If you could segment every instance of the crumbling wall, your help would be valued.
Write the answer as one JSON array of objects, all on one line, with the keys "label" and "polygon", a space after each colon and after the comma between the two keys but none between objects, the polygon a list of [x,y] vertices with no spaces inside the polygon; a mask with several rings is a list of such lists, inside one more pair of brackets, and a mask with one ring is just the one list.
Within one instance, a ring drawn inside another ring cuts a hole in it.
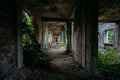
[{"label": "crumbling wall", "polygon": [[15,22],[12,22],[14,18],[12,18],[12,12],[10,11],[12,7],[11,1],[7,0],[0,0],[0,76],[4,75],[9,69],[11,66],[15,64],[15,60],[16,46],[16,40],[15,36],[16,32],[15,26],[13,26],[13,23]]},{"label": "crumbling wall", "polygon": [[115,30],[114,31],[113,44],[113,48],[118,48],[118,25],[114,23],[99,23],[98,28],[99,35],[98,33],[99,37],[98,45],[99,49],[104,49],[105,47],[105,43],[104,45],[105,42],[104,41],[105,35],[106,37],[105,31],[111,29]]},{"label": "crumbling wall", "polygon": [[83,50],[82,45],[82,39],[83,41],[82,32],[82,28],[80,28],[75,22],[74,26],[76,27],[74,27],[73,40],[73,48],[74,56],[74,60],[80,63],[82,63],[82,53],[83,55],[82,48]]},{"label": "crumbling wall", "polygon": [[[34,16],[33,19],[33,23],[35,30],[35,35],[37,40],[41,45],[42,41],[42,33],[43,27],[43,23],[40,18],[39,19],[36,15],[35,17],[35,14],[31,14]],[[31,10],[31,12],[32,12],[32,11]]]},{"label": "crumbling wall", "polygon": [[76,61],[78,61],[77,52],[77,40],[78,34],[77,27],[74,23],[74,29],[73,33],[74,31],[73,36],[73,47],[74,59]]}]

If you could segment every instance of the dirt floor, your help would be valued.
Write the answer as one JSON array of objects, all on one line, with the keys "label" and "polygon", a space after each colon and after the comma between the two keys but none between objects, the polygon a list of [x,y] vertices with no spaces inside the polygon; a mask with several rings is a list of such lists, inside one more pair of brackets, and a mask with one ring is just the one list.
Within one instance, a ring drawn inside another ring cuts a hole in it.
[{"label": "dirt floor", "polygon": [[82,67],[80,63],[78,63],[75,61],[74,60],[73,55],[72,55],[68,53],[66,53],[66,48],[62,46],[63,47],[56,48],[58,49],[54,48],[50,48],[44,51],[46,51],[46,55],[47,53],[52,59],[51,64],[51,68],[55,70],[56,71],[58,71],[63,73],[68,76],[65,77],[71,78],[68,80],[80,80],[80,77],[84,77],[86,73],[86,70]]},{"label": "dirt floor", "polygon": [[33,70],[29,68],[23,67],[25,68],[19,69],[16,67],[12,67],[8,74],[7,74],[3,80],[93,80],[89,77],[84,77],[88,75],[83,67],[78,63],[74,61],[73,56],[70,55],[66,53],[65,52],[66,49],[63,47],[61,47],[56,49],[54,48],[50,48],[46,50],[45,49],[45,53],[49,55],[52,59],[50,67],[47,68],[49,69],[35,69]]}]

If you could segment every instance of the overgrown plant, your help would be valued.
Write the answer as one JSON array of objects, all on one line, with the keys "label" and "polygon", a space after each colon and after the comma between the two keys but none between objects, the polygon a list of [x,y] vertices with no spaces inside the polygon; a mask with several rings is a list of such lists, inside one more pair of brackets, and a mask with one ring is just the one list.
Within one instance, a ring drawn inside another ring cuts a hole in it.
[{"label": "overgrown plant", "polygon": [[110,48],[107,48],[104,53],[100,52],[98,52],[98,59],[99,65],[100,75],[98,75],[98,78],[100,78],[100,80],[119,80],[120,78],[119,73],[120,75],[120,60],[118,56],[117,57],[117,53],[114,49]]},{"label": "overgrown plant", "polygon": [[115,50],[111,48],[107,48],[104,53],[103,53],[99,51],[98,54],[98,58],[99,64],[115,64],[120,63],[120,60],[118,56],[116,51]]},{"label": "overgrown plant", "polygon": [[109,43],[113,43],[114,30],[112,29],[107,31],[108,33],[108,39]]},{"label": "overgrown plant", "polygon": [[29,15],[24,11],[23,10],[22,22],[23,26],[22,24],[22,39],[23,49],[24,63],[25,65],[34,68],[32,67],[36,67],[49,66],[51,60],[49,56],[45,54],[42,54],[41,50],[40,49],[40,45],[36,39],[34,31],[35,31],[34,28],[33,23],[32,25],[32,21]]}]

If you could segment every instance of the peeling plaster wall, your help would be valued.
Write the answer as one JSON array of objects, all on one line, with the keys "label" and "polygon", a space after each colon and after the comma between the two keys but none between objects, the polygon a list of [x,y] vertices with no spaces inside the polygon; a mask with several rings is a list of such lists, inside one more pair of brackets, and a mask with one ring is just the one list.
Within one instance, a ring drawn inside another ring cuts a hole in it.
[{"label": "peeling plaster wall", "polygon": [[79,63],[82,63],[82,60],[84,60],[82,56],[83,54],[83,43],[82,45],[83,38],[83,34],[82,27],[79,27],[78,32],[77,47],[78,55],[79,59],[78,57]]},{"label": "peeling plaster wall", "polygon": [[83,47],[82,49],[82,39],[83,41],[82,33],[82,29],[79,27],[78,26],[75,22],[74,27],[75,25],[73,36],[73,48],[74,56],[74,60],[80,63],[82,63],[82,53],[83,55],[82,51]]},{"label": "peeling plaster wall", "polygon": [[100,43],[98,45],[99,49],[104,49],[105,47],[104,43],[105,31],[111,29],[115,30],[114,31],[113,44],[113,48],[118,48],[118,25],[115,23],[99,23],[98,25],[99,39],[98,43]]},{"label": "peeling plaster wall", "polygon": [[77,52],[77,40],[78,32],[77,34],[78,30],[77,32],[77,27],[78,26],[74,25],[75,26],[73,36],[73,47],[74,57],[75,61],[78,61]]},{"label": "peeling plaster wall", "polygon": [[36,15],[33,19],[34,26],[35,28],[35,32],[37,41],[41,44],[42,42],[42,35],[43,25],[43,21],[42,23],[41,19],[37,18],[37,17]]}]

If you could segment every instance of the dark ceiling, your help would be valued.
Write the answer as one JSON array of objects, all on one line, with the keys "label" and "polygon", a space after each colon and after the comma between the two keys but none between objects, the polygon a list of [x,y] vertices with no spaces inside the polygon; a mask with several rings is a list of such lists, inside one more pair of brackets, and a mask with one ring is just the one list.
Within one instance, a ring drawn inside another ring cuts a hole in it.
[{"label": "dark ceiling", "polygon": [[119,21],[120,19],[120,0],[99,0],[98,5],[99,3],[98,10],[99,8],[99,13],[98,20],[101,22],[108,22]]},{"label": "dark ceiling", "polygon": [[52,32],[53,34],[53,36],[59,36],[63,30],[64,27],[65,29],[66,23],[64,22],[43,22],[47,24],[48,28],[48,30]]},{"label": "dark ceiling", "polygon": [[[27,7],[32,11],[30,12],[34,12],[35,16],[36,16],[40,18],[44,21],[46,22],[44,22],[48,27],[49,31],[51,31],[54,36],[59,36],[61,34],[63,27],[63,26],[67,25],[65,23],[66,20],[74,18],[75,9],[76,9],[78,3],[77,2],[79,1],[75,0],[28,0],[27,4],[28,3]],[[45,21],[46,19],[47,21],[47,22]],[[51,21],[53,22],[48,22]],[[56,21],[58,22],[55,22]]]},{"label": "dark ceiling", "polygon": [[[77,2],[78,4],[80,0],[28,0],[28,2],[27,2],[29,7],[32,11],[36,13],[36,15],[40,17],[51,18],[72,18],[74,17],[74,13],[77,6]],[[98,21],[101,22],[107,22],[120,20],[120,0],[98,0]]]},{"label": "dark ceiling", "polygon": [[[80,0],[27,0],[27,9],[28,7],[30,11],[31,9],[31,12],[35,13],[35,17],[36,16],[39,18],[43,18],[49,21],[53,20],[54,21],[58,21],[68,19],[73,19],[75,14],[75,11],[77,7]],[[120,0],[98,0],[98,21],[101,22],[109,22],[120,21]],[[62,30],[60,29],[63,29],[59,26],[62,26],[63,24],[61,25],[61,22],[55,23],[57,22],[49,22],[47,23],[49,26],[48,25],[49,29],[49,30],[53,32],[53,34],[58,36],[58,34],[59,36]],[[52,24],[52,26],[49,25]]]},{"label": "dark ceiling", "polygon": [[37,14],[37,16],[39,16],[47,18],[72,18],[74,14],[75,9],[77,6],[76,7],[77,1],[75,0],[29,0],[28,4],[29,8]]}]

